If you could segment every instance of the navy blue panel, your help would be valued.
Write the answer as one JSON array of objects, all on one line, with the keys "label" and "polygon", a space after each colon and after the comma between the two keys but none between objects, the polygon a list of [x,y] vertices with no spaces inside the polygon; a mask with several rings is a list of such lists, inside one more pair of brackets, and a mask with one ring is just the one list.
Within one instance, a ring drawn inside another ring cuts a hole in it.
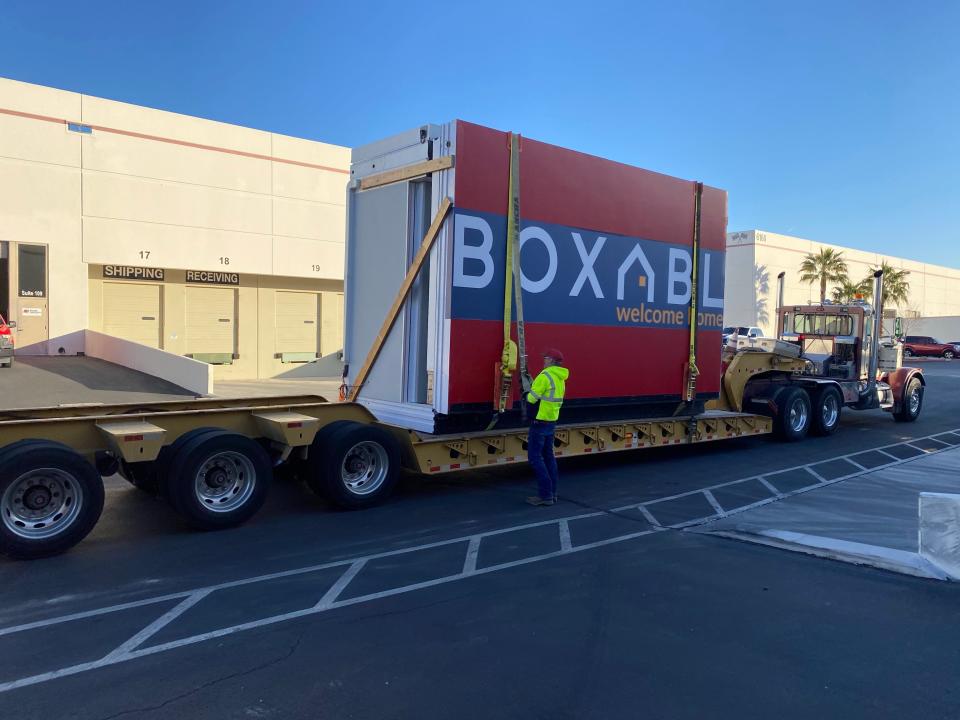
[{"label": "navy blue panel", "polygon": [[[521,233],[530,237],[522,244],[521,265],[525,277],[524,304],[525,320],[534,322],[645,327],[687,327],[690,247],[538,222],[523,222]],[[451,317],[457,319],[502,320],[506,240],[506,219],[502,216],[458,209],[455,214],[454,270]],[[717,329],[722,325],[724,273],[724,252],[701,251],[699,302],[702,328]],[[583,273],[584,265],[592,266],[593,272]],[[708,306],[707,293],[714,303]]]}]

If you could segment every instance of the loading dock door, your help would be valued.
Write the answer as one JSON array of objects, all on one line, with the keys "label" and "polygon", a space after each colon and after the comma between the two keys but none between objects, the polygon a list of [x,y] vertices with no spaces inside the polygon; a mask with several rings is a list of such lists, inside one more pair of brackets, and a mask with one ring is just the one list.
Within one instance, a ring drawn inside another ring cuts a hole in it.
[{"label": "loading dock door", "polygon": [[328,293],[324,292],[322,297],[321,318],[322,325],[321,342],[321,353],[325,356],[343,350],[344,340],[343,336],[344,316],[344,293]]},{"label": "loading dock door", "polygon": [[186,354],[204,361],[220,364],[231,364],[236,350],[236,290],[229,288],[187,286],[185,296],[185,346]]},{"label": "loading dock door", "polygon": [[161,328],[161,287],[157,285],[133,283],[118,283],[104,282],[102,299],[103,327],[104,333],[155,348],[160,348]]},{"label": "loading dock door", "polygon": [[305,360],[307,355],[316,355],[319,350],[319,329],[318,325],[319,305],[319,296],[315,293],[279,291],[276,294],[276,333],[277,343],[276,352],[281,356],[295,354]]}]

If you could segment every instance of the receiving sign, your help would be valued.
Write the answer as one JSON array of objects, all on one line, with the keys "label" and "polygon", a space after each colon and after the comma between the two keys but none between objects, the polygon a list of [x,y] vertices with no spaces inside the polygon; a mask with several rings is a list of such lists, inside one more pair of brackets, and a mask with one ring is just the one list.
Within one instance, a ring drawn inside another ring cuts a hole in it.
[{"label": "receiving sign", "polygon": [[186,270],[186,282],[191,283],[226,285],[239,285],[239,274],[231,272]]}]

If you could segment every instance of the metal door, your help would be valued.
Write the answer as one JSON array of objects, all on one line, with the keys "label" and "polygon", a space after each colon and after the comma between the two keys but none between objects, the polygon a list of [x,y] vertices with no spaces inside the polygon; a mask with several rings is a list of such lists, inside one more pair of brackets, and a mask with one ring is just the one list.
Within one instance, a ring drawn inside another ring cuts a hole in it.
[{"label": "metal door", "polygon": [[323,293],[321,303],[321,338],[320,351],[323,356],[342,351],[344,345],[344,293]]},{"label": "metal door", "polygon": [[286,353],[317,353],[319,349],[319,328],[318,324],[319,306],[319,298],[316,293],[279,291],[276,294],[276,352],[281,354]]},{"label": "metal door", "polygon": [[17,294],[16,303],[16,316],[9,319],[17,321],[17,348],[29,350],[29,346],[45,342],[49,338],[47,283],[47,247],[43,245],[35,245],[18,243],[16,255]]},{"label": "metal door", "polygon": [[236,290],[231,288],[187,286],[185,302],[185,337],[186,353],[198,359],[219,364],[230,364],[236,352]]},{"label": "metal door", "polygon": [[160,285],[116,282],[103,282],[102,303],[103,333],[155,348],[161,348],[161,304],[162,289]]}]

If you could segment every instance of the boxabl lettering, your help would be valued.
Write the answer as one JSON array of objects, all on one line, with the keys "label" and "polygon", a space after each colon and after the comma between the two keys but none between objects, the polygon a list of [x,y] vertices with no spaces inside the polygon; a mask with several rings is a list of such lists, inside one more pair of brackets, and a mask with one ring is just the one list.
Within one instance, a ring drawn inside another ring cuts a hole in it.
[{"label": "boxabl lettering", "polygon": [[[525,311],[527,321],[603,325],[687,327],[693,264],[690,248],[646,239],[529,221],[522,223],[520,238],[521,262],[521,285],[524,291]],[[452,318],[494,320],[502,316],[504,281],[506,219],[502,216],[463,210],[456,211],[454,229]],[[707,330],[722,327],[723,287],[723,252],[701,250],[699,261],[698,323]]]}]

